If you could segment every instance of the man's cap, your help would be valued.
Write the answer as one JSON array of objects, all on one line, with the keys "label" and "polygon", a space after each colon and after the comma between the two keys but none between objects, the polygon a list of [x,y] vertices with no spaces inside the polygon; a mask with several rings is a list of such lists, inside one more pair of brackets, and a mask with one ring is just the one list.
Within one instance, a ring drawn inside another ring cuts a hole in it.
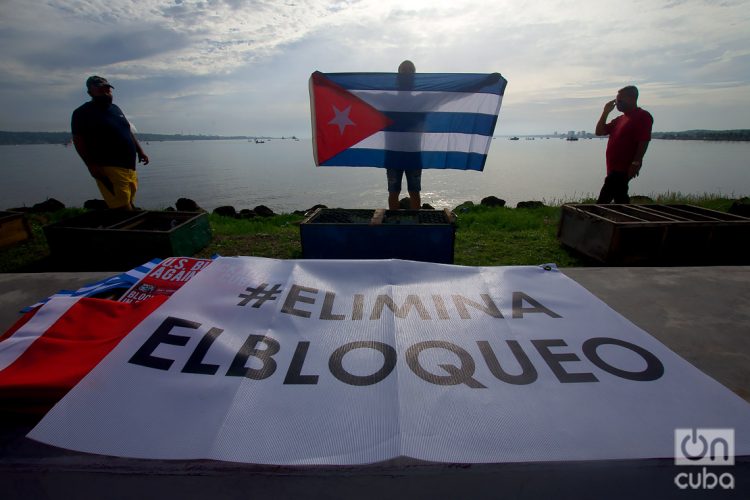
[{"label": "man's cap", "polygon": [[91,90],[89,89],[96,87],[107,87],[114,88],[105,78],[98,76],[92,76],[87,79],[86,83],[87,89]]}]

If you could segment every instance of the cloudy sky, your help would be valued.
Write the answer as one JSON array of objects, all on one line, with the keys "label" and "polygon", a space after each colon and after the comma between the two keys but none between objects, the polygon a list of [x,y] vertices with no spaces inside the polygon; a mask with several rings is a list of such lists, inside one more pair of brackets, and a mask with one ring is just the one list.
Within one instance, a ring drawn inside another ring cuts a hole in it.
[{"label": "cloudy sky", "polygon": [[593,129],[604,102],[626,84],[636,84],[641,90],[640,104],[654,114],[656,131],[750,128],[750,3],[746,0],[629,0],[528,1],[513,0],[0,0],[0,130],[29,131],[68,131],[71,111],[87,99],[83,82],[91,73],[106,76],[115,87],[115,99],[140,132],[311,136],[307,80],[312,72],[392,72],[406,57],[415,62],[418,72],[500,72],[509,81],[495,134],[524,134]]}]

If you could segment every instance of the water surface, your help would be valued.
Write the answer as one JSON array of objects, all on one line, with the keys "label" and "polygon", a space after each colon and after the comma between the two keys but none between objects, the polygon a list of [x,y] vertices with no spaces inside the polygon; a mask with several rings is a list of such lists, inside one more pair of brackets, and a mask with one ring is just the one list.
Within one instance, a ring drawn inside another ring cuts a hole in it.
[{"label": "water surface", "polygon": [[[239,210],[265,204],[278,213],[304,209],[319,203],[332,207],[374,208],[387,206],[386,177],[382,168],[314,167],[310,140],[272,140],[262,144],[240,140],[229,141],[155,142],[142,144],[151,158],[151,165],[139,168],[140,186],[135,204],[143,208],[158,209],[174,204],[178,197],[189,197],[208,210],[230,204]],[[604,154],[606,139],[584,139],[574,142],[557,139],[544,139],[511,141],[497,137],[492,144],[484,172],[425,169],[422,180],[423,187],[422,200],[438,208],[455,206],[468,199],[477,203],[485,196],[493,195],[506,200],[511,207],[524,199],[557,202],[597,195],[604,177]],[[711,193],[734,197],[750,194],[750,143],[653,140],[646,155],[642,174],[631,183],[631,194],[678,192],[685,194]],[[81,206],[85,200],[101,196],[74,148],[58,145],[0,146],[0,168],[3,180],[0,186],[0,208],[32,205],[52,196],[69,206]]]}]

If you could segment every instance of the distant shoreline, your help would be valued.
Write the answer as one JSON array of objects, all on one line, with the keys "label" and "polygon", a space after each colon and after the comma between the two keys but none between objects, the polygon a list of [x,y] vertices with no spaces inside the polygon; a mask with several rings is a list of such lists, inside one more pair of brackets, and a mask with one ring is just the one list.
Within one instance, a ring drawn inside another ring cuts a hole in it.
[{"label": "distant shoreline", "polygon": [[[71,143],[72,137],[70,132],[18,132],[0,131],[0,145],[26,145],[49,144],[59,144],[66,145]],[[236,136],[198,135],[168,134],[136,133],[139,141],[144,142],[191,141],[204,140],[237,140],[258,141],[281,140],[292,140],[296,141],[301,140],[294,136],[284,136],[280,137],[262,136]]]},{"label": "distant shoreline", "polygon": [[[652,132],[652,139],[675,140],[724,141],[735,142],[750,141],[750,129],[736,129],[732,130],[692,130],[676,132]],[[22,132],[0,131],[0,145],[67,144],[71,143],[71,134],[67,132]],[[234,136],[165,134],[137,133],[139,140],[147,142],[174,141],[221,140],[246,140],[251,141],[260,140],[264,141],[271,140],[302,140],[294,136],[283,136],[279,137],[265,136]],[[565,134],[527,134],[513,137],[540,138],[566,138]],[[495,138],[511,137],[511,135],[502,135]],[[584,137],[593,137],[591,133],[586,133]],[[308,141],[310,138],[301,138]]]}]

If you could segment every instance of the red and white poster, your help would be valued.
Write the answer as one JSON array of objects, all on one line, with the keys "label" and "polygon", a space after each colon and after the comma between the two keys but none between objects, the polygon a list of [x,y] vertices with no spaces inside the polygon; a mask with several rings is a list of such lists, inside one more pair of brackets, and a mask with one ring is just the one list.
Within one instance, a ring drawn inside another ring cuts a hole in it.
[{"label": "red and white poster", "polygon": [[184,257],[172,257],[164,260],[153,268],[148,274],[135,284],[120,298],[120,302],[131,303],[140,302],[157,295],[171,295],[199,272],[207,267],[212,261],[211,259],[204,259]]}]

